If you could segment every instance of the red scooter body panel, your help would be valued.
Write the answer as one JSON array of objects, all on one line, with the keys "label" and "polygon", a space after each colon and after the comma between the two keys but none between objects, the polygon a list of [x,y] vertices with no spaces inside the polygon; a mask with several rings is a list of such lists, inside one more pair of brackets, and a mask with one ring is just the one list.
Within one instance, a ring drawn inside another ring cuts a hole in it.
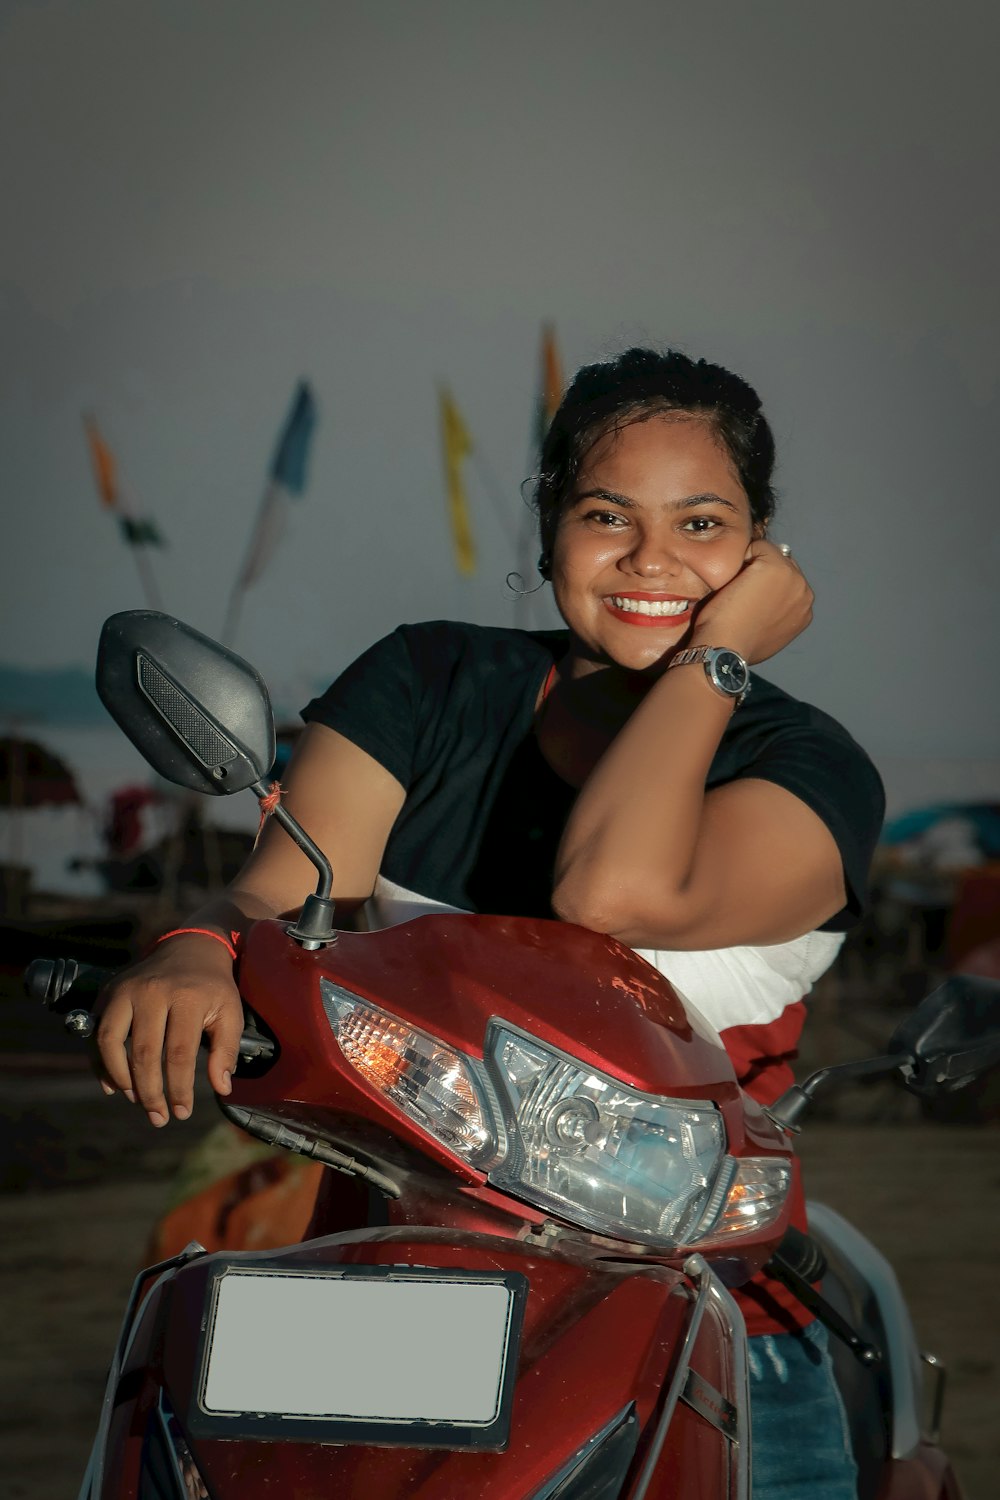
[{"label": "red scooter body panel", "polygon": [[[529,1282],[519,1354],[510,1441],[504,1453],[367,1445],[336,1445],[280,1440],[201,1438],[190,1444],[198,1467],[211,1493],[239,1495],[244,1500],[275,1495],[335,1495],[341,1500],[394,1500],[413,1495],[474,1495],[493,1500],[522,1500],[565,1464],[589,1439],[633,1403],[644,1430],[654,1416],[691,1315],[692,1297],[687,1278],[668,1268],[579,1261],[538,1251],[509,1240],[425,1231],[418,1235],[386,1230],[313,1241],[280,1253],[283,1262],[311,1268],[322,1264],[413,1265],[522,1272]],[[164,1331],[161,1366],[164,1389],[175,1412],[187,1409],[197,1368],[197,1346],[211,1268],[221,1259],[250,1264],[262,1258],[246,1255],[202,1258],[176,1273],[157,1318]],[[707,1461],[714,1477],[690,1491],[715,1497],[726,1441],[689,1407],[678,1405],[669,1441],[688,1474]],[[709,1318],[703,1323],[697,1346],[708,1379],[727,1368],[726,1333]],[[461,1353],[461,1329],[454,1329],[457,1358]],[[667,1490],[650,1489],[650,1500]],[[642,1441],[634,1463],[642,1464]]]},{"label": "red scooter body panel", "polygon": [[[377,933],[343,933],[327,948],[308,953],[288,937],[284,923],[260,922],[251,930],[241,968],[241,988],[247,1003],[282,1035],[283,1055],[263,1079],[236,1078],[234,1102],[264,1109],[279,1101],[286,1118],[296,1118],[298,1104],[313,1113],[331,1098],[331,1069],[338,1074],[338,1111],[379,1124],[374,1139],[384,1139],[386,1106],[344,1061],[322,1007],[318,983],[323,977],[470,1055],[481,1059],[487,1023],[497,1017],[642,1092],[681,1099],[712,1100],[722,1111],[730,1154],[789,1155],[787,1142],[758,1106],[741,1093],[724,1047],[692,1028],[680,999],[662,975],[612,938],[558,922],[459,914],[428,915]],[[400,1116],[398,1136],[415,1140],[425,1171],[427,1158],[439,1161],[449,1174],[481,1183],[483,1177]]]},{"label": "red scooter body panel", "polygon": [[[481,1057],[486,1024],[495,1015],[641,1091],[685,1098],[712,1099],[721,1105],[737,1098],[738,1088],[726,1052],[693,1031],[680,1001],[667,981],[634,953],[611,938],[559,922],[474,915],[433,914],[375,933],[342,933],[332,946],[310,953],[295,945],[280,922],[259,922],[251,929],[241,972],[241,987],[248,1003],[266,1014],[288,987],[289,979],[326,977],[423,1028],[462,1051]],[[304,1085],[316,1080],[309,1058],[298,1057]],[[281,1011],[284,1026],[291,1019],[286,1004]]]}]

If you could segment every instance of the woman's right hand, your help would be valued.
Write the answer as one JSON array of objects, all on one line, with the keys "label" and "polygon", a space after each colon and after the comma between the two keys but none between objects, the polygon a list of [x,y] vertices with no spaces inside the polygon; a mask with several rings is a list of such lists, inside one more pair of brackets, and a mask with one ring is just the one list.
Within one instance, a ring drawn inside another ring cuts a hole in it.
[{"label": "woman's right hand", "polygon": [[813,592],[797,563],[776,545],[762,538],[750,542],[742,568],[730,581],[708,596],[698,608],[687,645],[723,645],[739,651],[750,664],[757,664],[772,657],[807,628],[812,619]]},{"label": "woman's right hand", "polygon": [[207,1077],[216,1094],[229,1095],[244,1021],[243,1008],[228,955],[220,946],[200,935],[184,935],[155,948],[154,952],[113,979],[103,992],[95,1038],[99,1055],[97,1070],[106,1094],[119,1090],[143,1108],[154,1126],[167,1125],[171,1110],[178,1120],[191,1115],[197,1055],[203,1033],[209,1038]]}]

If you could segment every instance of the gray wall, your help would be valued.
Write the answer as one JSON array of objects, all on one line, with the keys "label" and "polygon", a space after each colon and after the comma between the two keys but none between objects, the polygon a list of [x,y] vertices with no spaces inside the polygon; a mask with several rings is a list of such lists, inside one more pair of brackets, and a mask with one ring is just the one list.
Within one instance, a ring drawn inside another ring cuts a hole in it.
[{"label": "gray wall", "polygon": [[[759,386],[780,440],[781,526],[817,590],[816,622],[770,668],[779,682],[839,715],[882,763],[895,794],[1000,795],[996,693],[998,226],[996,16],[993,5],[738,3],[528,3],[205,0],[35,0],[0,11],[0,190],[4,206],[0,432],[8,539],[0,555],[5,637],[0,657],[36,667],[90,660],[103,616],[142,603],[131,559],[96,504],[79,423],[82,408],[95,409],[139,508],[155,516],[172,545],[155,559],[168,609],[217,634],[278,425],[299,374],[310,376],[322,405],[310,485],[277,556],[249,598],[238,644],[288,707],[397,620],[451,615],[498,623],[526,619],[504,588],[527,463],[540,320],[554,318],[569,367],[635,340],[673,343],[732,365]],[[482,567],[474,581],[455,576],[445,527],[435,390],[447,378],[477,440],[485,474],[470,470]]]}]

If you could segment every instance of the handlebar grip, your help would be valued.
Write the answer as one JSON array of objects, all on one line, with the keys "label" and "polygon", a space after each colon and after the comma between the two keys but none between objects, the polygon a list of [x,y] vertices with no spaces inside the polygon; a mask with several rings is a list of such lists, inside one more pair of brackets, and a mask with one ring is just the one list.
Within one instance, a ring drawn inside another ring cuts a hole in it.
[{"label": "handlebar grip", "polygon": [[[88,1038],[94,1030],[94,1019],[90,1013],[101,989],[113,976],[115,971],[84,964],[70,958],[39,958],[30,962],[24,972],[24,988],[29,997],[40,1000],[51,1012],[66,1017],[66,1029],[80,1038]],[[248,1015],[248,1022],[239,1041],[239,1054],[242,1059],[268,1061],[275,1056],[275,1043],[260,1032],[253,1017]]]},{"label": "handlebar grip", "polygon": [[75,1009],[89,1009],[101,989],[112,976],[114,971],[84,964],[70,958],[39,958],[29,963],[24,974],[24,989],[30,997],[40,1000],[52,1013],[63,1014]]}]

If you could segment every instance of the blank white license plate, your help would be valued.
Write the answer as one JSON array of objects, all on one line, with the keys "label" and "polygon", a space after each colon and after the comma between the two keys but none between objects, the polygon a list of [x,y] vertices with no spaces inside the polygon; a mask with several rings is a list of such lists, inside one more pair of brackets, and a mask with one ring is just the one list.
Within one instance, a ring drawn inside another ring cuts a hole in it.
[{"label": "blank white license plate", "polygon": [[[211,1424],[229,1427],[234,1417],[256,1416],[266,1420],[266,1435],[301,1435],[302,1423],[313,1427],[312,1440],[365,1441],[364,1429],[375,1428],[377,1441],[404,1441],[378,1429],[436,1423],[467,1434],[462,1445],[507,1427],[516,1345],[519,1276],[489,1277],[473,1273],[353,1267],[315,1272],[296,1269],[228,1267],[215,1281],[204,1348],[198,1407]],[[327,1424],[322,1436],[312,1424]]]}]

